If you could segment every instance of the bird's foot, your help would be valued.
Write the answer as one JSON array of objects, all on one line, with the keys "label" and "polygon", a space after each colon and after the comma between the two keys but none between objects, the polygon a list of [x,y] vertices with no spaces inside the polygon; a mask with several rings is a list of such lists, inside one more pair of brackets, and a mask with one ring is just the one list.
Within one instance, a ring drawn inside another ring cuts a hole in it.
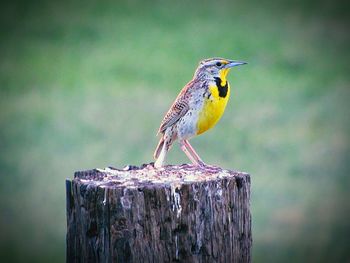
[{"label": "bird's foot", "polygon": [[217,166],[213,165],[211,165],[207,164],[202,161],[201,160],[198,164],[199,168],[200,166],[201,168],[211,172],[218,172],[221,168]]}]

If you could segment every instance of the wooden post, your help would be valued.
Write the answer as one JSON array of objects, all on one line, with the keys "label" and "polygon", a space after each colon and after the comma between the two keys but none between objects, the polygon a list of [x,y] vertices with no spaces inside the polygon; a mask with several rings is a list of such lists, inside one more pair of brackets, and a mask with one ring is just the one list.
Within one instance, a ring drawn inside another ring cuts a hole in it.
[{"label": "wooden post", "polygon": [[252,241],[251,232],[251,216],[249,208],[250,198],[250,178],[249,174],[221,169],[199,169],[190,165],[168,166],[164,169],[154,169],[152,165],[144,165],[140,167],[129,166],[121,170],[111,168],[103,170],[94,170],[75,173],[74,180],[66,180],[67,200],[67,262],[250,262]]}]

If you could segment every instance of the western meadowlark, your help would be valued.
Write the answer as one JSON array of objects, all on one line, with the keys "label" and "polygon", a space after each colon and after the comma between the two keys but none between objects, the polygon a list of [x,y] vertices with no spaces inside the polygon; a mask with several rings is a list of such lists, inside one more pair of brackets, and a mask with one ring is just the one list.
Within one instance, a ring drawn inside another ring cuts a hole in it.
[{"label": "western meadowlark", "polygon": [[214,126],[219,120],[223,114],[230,95],[230,86],[226,78],[229,71],[232,67],[242,65],[247,63],[221,58],[209,58],[201,61],[197,69],[194,74],[193,79],[183,88],[166,114],[161,123],[158,133],[162,135],[154,154],[155,162],[154,166],[157,168],[163,166],[168,152],[174,141],[179,140],[181,148],[195,166],[204,166],[206,165],[195,151],[188,141],[191,137],[201,134]]}]

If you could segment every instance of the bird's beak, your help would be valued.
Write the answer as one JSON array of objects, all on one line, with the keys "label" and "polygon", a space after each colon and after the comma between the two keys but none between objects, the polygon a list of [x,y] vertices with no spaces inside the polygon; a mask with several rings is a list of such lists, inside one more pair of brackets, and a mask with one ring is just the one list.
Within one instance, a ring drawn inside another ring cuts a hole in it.
[{"label": "bird's beak", "polygon": [[225,65],[225,68],[230,68],[241,65],[247,64],[246,62],[236,61],[230,60],[228,64]]}]

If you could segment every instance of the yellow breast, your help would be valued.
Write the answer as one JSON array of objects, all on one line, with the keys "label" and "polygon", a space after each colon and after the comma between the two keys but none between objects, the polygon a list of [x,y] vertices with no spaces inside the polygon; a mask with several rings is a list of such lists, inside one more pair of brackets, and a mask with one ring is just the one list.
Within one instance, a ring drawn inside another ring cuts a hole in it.
[{"label": "yellow breast", "polygon": [[230,96],[230,88],[229,83],[225,81],[227,84],[227,92],[225,96],[220,92],[218,86],[214,85],[209,86],[209,91],[210,89],[211,94],[210,98],[205,98],[202,110],[200,111],[197,126],[197,134],[201,134],[214,126],[220,119],[223,114]]}]

